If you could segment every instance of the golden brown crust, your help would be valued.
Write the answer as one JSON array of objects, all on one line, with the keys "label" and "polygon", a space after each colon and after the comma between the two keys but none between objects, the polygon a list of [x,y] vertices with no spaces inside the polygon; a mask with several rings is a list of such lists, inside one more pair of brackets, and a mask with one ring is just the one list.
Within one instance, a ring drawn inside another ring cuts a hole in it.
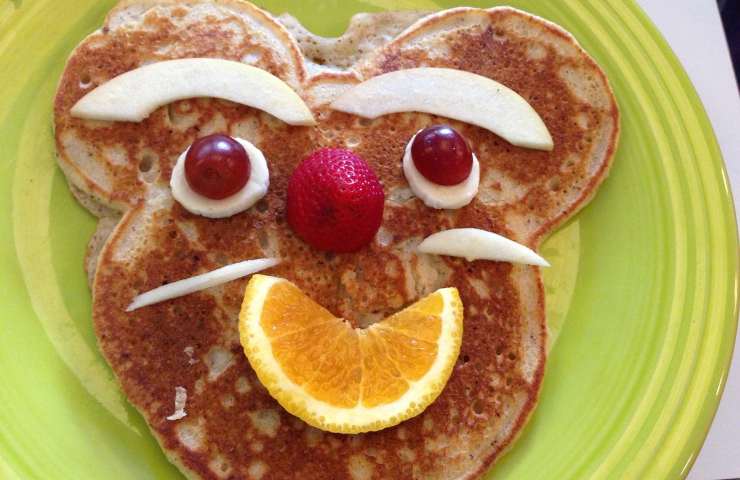
[{"label": "golden brown crust", "polygon": [[[191,0],[187,4],[188,8],[198,3],[209,4],[217,3],[219,6],[226,6],[255,18],[266,26],[273,30],[285,47],[289,49],[291,59],[290,62],[294,67],[296,71],[297,81],[298,86],[306,79],[306,69],[303,55],[294,38],[288,30],[269,13],[253,4],[242,0],[219,0],[215,2],[212,0]],[[148,0],[144,1],[136,0],[119,0],[115,7],[107,16],[105,24],[108,24],[114,12],[124,10],[131,5],[154,7],[166,5],[177,6],[183,7],[183,0]]]},{"label": "golden brown crust", "polygon": [[[224,101],[204,99],[180,101],[158,110],[142,123],[95,124],[70,118],[69,107],[87,91],[78,84],[87,72],[95,84],[131,68],[171,43],[180,48],[169,55],[216,56],[237,59],[261,46],[237,40],[222,18],[199,24],[188,35],[177,23],[189,10],[170,0],[125,1],[109,14],[106,27],[130,9],[151,13],[89,36],[74,52],[61,79],[55,105],[55,123],[60,162],[69,180],[99,201],[127,211],[100,253],[94,284],[93,318],[100,346],[129,399],[142,413],[169,458],[191,478],[267,478],[349,478],[352,468],[376,478],[477,478],[513,443],[537,402],[545,365],[546,333],[543,285],[537,268],[416,254],[415,245],[425,236],[444,228],[470,226],[491,230],[536,246],[549,231],[584,205],[607,174],[618,138],[618,111],[604,74],[565,30],[515,9],[453,9],[424,17],[347,72],[320,72],[310,78],[270,55],[262,66],[286,78],[302,78],[297,90],[314,109],[317,127],[289,127],[261,112]],[[331,311],[363,326],[442,286],[458,287],[465,307],[465,329],[460,358],[443,393],[424,413],[398,426],[370,434],[351,436],[317,432],[283,411],[261,386],[241,351],[235,324],[245,280],[128,313],[123,311],[136,293],[231,262],[260,256],[279,256],[284,262],[269,273],[291,279]],[[326,109],[327,97],[374,74],[420,65],[447,66],[486,75],[514,88],[538,110],[555,139],[555,151],[546,153],[512,147],[488,131],[462,123],[415,113],[396,114],[370,121]],[[284,219],[287,180],[300,159],[318,147],[349,145],[371,165],[383,183],[387,198],[382,229],[373,243],[356,254],[328,255],[311,249],[292,234]],[[266,154],[272,181],[267,196],[254,208],[228,219],[212,220],[190,214],[171,200],[167,186],[174,159],[197,137],[216,130],[250,139]],[[433,211],[411,196],[399,165],[405,143],[420,127],[442,121],[451,123],[469,139],[481,163],[482,189],[470,206],[454,211]],[[187,5],[230,5],[272,24],[268,14],[237,0],[198,1]],[[189,391],[184,420],[169,421],[176,385]],[[576,85],[587,77],[595,95],[583,97]]]}]

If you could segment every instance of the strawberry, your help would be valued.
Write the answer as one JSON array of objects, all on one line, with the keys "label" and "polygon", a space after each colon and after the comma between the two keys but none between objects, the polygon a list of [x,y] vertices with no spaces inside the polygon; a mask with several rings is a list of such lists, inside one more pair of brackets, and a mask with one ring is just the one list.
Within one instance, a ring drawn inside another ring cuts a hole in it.
[{"label": "strawberry", "polygon": [[350,150],[339,148],[321,148],[305,158],[292,174],[289,182],[287,196],[287,219],[290,226],[299,237],[317,249],[340,253],[357,251],[370,242],[380,227],[384,205],[384,194],[382,186],[375,174],[364,160]]}]

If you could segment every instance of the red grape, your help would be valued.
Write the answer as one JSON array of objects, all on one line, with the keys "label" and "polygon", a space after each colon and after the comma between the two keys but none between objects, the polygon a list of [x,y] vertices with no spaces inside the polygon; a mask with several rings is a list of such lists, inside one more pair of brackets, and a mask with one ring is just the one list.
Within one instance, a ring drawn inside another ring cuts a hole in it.
[{"label": "red grape", "polygon": [[434,183],[447,186],[459,184],[469,177],[472,167],[472,153],[465,139],[449,125],[434,125],[421,130],[414,139],[411,149],[412,158],[416,168],[425,178]]},{"label": "red grape", "polygon": [[230,136],[219,134],[212,134],[196,140],[191,146],[186,155],[185,162],[185,173],[188,184],[197,193],[213,200],[218,200],[226,198],[236,193],[244,187],[249,179],[251,171],[249,158],[243,146]]}]

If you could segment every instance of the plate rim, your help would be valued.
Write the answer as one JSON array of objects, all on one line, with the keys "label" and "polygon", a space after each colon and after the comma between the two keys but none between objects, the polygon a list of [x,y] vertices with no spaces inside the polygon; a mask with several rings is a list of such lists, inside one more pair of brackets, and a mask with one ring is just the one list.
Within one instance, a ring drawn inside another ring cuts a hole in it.
[{"label": "plate rim", "polygon": [[[728,201],[730,218],[729,224],[725,218],[726,228],[735,229],[732,235],[737,245],[738,237],[738,227],[735,212],[736,207],[729,183],[725,161],[709,117],[695,87],[684,68],[671,47],[647,14],[634,0],[628,0],[623,7],[637,12],[638,19],[643,22],[653,40],[657,42],[680,81],[691,93],[690,101],[694,109],[698,109],[697,118],[704,128],[708,127],[708,132],[704,132],[704,138],[710,143],[709,149],[716,150],[715,154],[719,160],[718,171],[726,191],[722,192],[723,199]],[[713,396],[707,396],[708,400],[704,402],[703,407],[711,410],[710,418],[696,446],[694,453],[698,453],[701,449],[713,422],[727,381],[727,376],[733,356],[739,346],[734,344],[734,338],[737,333],[740,289],[740,265],[738,265],[738,253],[736,248],[733,257],[735,267],[734,272],[727,272],[732,275],[734,287],[729,290],[729,295],[735,295],[731,306],[726,314],[732,317],[723,322],[733,332],[733,345],[729,349],[729,353],[722,362],[721,375],[718,394]],[[686,474],[695,460],[697,455],[693,455],[685,465],[682,474]],[[4,473],[4,469],[10,468],[0,452],[0,472]],[[12,254],[17,256],[16,246],[12,244]],[[577,3],[576,0],[564,0],[565,3]],[[11,222],[10,234],[12,238],[14,228]],[[3,53],[0,49],[0,59]]]}]

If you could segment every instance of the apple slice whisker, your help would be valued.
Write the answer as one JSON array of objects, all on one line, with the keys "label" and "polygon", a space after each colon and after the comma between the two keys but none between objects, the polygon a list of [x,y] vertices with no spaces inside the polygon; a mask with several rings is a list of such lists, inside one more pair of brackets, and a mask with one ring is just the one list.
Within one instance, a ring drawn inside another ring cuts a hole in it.
[{"label": "apple slice whisker", "polygon": [[182,296],[244,277],[275,266],[281,262],[277,258],[262,258],[260,259],[247,260],[235,263],[201,274],[164,285],[136,296],[126,310],[128,312],[150,305]]},{"label": "apple slice whisker", "polygon": [[485,260],[502,261],[547,267],[551,266],[547,261],[531,249],[519,243],[492,232],[475,228],[455,228],[434,233],[423,240],[416,249],[420,252],[425,253],[460,257],[470,261],[481,259]]}]

